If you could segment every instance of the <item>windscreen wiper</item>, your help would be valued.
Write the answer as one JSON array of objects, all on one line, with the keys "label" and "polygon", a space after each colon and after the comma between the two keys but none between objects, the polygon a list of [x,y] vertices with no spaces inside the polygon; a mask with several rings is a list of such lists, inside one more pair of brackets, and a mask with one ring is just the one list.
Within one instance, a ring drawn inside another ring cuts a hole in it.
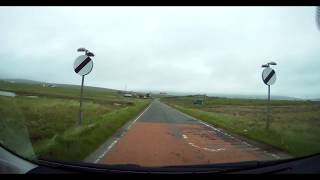
[{"label": "windscreen wiper", "polygon": [[276,173],[320,173],[320,153],[317,154],[289,159],[278,160],[272,161],[250,161],[233,163],[194,165],[171,166],[155,167],[145,167],[134,164],[123,164],[113,165],[97,164],[78,162],[69,162],[53,160],[38,159],[37,161],[39,165],[46,165],[46,167],[52,167],[57,169],[55,170],[63,170],[69,172],[82,173],[80,172],[99,173],[136,173],[167,174],[183,174],[196,173],[231,174],[253,174]]},{"label": "windscreen wiper", "polygon": [[97,164],[81,162],[75,162],[55,160],[44,158],[39,157],[37,160],[38,163],[49,166],[59,168],[75,169],[77,170],[90,172],[94,171],[95,172],[114,172],[149,173],[221,173],[232,172],[242,170],[252,169],[269,165],[279,162],[273,162],[249,161],[234,163],[213,164],[195,165],[188,165],[170,166],[152,167],[148,167],[142,166],[135,164]]}]

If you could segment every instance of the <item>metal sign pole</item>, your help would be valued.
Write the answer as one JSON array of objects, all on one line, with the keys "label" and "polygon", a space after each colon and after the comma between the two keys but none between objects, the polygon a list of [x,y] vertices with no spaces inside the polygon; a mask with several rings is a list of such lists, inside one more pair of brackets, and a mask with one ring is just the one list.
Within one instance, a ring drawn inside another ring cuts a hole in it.
[{"label": "metal sign pole", "polygon": [[84,77],[84,75],[82,75],[82,79],[81,90],[80,99],[80,103],[79,118],[79,123],[77,124],[81,125],[82,124],[83,116],[82,106],[83,92]]},{"label": "metal sign pole", "polygon": [[93,66],[93,62],[91,58],[89,58],[94,56],[94,54],[93,53],[84,48],[80,48],[76,50],[79,52],[85,52],[85,55],[82,55],[77,58],[76,59],[73,66],[75,72],[80,75],[82,76],[81,90],[80,95],[80,105],[79,114],[78,125],[81,125],[83,120],[83,109],[82,105],[83,97],[84,76],[88,74],[92,71]]},{"label": "metal sign pole", "polygon": [[268,97],[267,112],[267,118],[266,129],[269,129],[270,123],[270,85],[268,85]]},{"label": "metal sign pole", "polygon": [[276,79],[276,73],[271,67],[270,69],[270,65],[278,65],[274,62],[270,62],[261,66],[264,68],[265,68],[262,73],[262,79],[264,83],[268,86],[268,95],[267,110],[267,114],[266,127],[267,131],[269,129],[271,116],[270,111],[271,110],[270,103],[270,85],[273,85],[275,83]]}]

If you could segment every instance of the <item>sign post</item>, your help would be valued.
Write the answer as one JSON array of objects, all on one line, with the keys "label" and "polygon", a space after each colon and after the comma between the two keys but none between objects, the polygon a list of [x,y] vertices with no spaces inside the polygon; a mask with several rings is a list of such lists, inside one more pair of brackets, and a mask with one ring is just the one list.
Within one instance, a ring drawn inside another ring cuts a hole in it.
[{"label": "sign post", "polygon": [[270,85],[268,85],[268,99],[267,114],[267,118],[266,129],[269,129],[270,123]]},{"label": "sign post", "polygon": [[89,56],[85,55],[81,55],[75,60],[74,65],[74,71],[78,74],[82,76],[81,90],[80,95],[80,103],[79,116],[78,125],[80,125],[82,124],[83,116],[83,107],[82,103],[83,99],[83,91],[84,79],[85,75],[89,74],[92,70],[93,66],[93,62]]},{"label": "sign post", "polygon": [[316,13],[316,21],[319,31],[320,29],[320,6],[317,6]]},{"label": "sign post", "polygon": [[84,79],[84,75],[82,75],[81,91],[80,96],[80,103],[79,118],[79,123],[77,124],[81,125],[82,124],[83,114],[82,102],[83,96],[83,89]]},{"label": "sign post", "polygon": [[262,75],[262,79],[264,83],[268,86],[268,99],[267,110],[267,114],[266,129],[269,129],[270,123],[270,85],[273,85],[275,83],[276,79],[276,75],[275,71],[271,68],[270,69],[269,65],[263,70]]}]

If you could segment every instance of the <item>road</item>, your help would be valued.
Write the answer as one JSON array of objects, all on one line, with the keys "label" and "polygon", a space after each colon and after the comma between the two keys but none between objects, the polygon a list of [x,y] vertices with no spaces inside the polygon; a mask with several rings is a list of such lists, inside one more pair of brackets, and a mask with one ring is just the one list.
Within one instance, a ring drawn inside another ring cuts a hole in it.
[{"label": "road", "polygon": [[281,158],[286,155],[281,152],[274,150],[267,146],[258,144],[255,142],[245,140],[239,137],[225,132],[221,129],[219,129],[187,115],[155,99],[147,109],[118,133],[119,134],[109,140],[94,153],[85,161],[106,164],[137,164],[143,166],[159,166],[182,165],[234,162],[256,160],[269,160]]}]

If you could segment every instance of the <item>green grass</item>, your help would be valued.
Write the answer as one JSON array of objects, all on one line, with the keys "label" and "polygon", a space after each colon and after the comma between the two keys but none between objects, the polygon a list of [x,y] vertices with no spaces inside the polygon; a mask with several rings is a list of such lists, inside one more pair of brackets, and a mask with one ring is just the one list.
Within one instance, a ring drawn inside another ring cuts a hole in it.
[{"label": "green grass", "polygon": [[129,120],[143,110],[148,104],[147,102],[141,102],[134,106],[128,107],[113,111],[104,115],[103,115],[101,119],[93,123],[91,123],[81,127],[76,127],[69,129],[62,134],[54,136],[53,138],[41,145],[37,149],[36,154],[45,156],[50,158],[66,160],[82,160],[97,148],[102,143],[111,136],[114,132],[125,124]]},{"label": "green grass", "polygon": [[[42,138],[50,138],[56,134],[63,132],[67,129],[77,124],[79,108],[79,102],[75,100],[52,98],[44,98],[46,97],[38,98],[15,97],[15,102],[17,106],[16,110],[22,112],[24,118],[29,131],[33,142],[37,142],[38,140],[42,140]],[[117,106],[107,105],[103,105],[88,101],[83,104],[84,112],[84,124],[97,121],[101,116],[111,111],[120,108]]]},{"label": "green grass", "polygon": [[[119,128],[131,118],[135,116],[149,104],[150,100],[137,99],[133,98],[125,98],[120,94],[115,91],[101,88],[90,87],[84,88],[84,98],[83,111],[84,118],[81,126],[77,125],[79,113],[79,94],[80,88],[76,86],[62,86],[53,88],[32,84],[9,83],[0,81],[0,89],[17,93],[17,97],[10,97],[0,96],[0,129],[0,142],[10,149],[24,156],[33,156],[33,151],[38,155],[64,160],[81,160],[96,148],[109,137]],[[28,95],[37,96],[36,98],[28,97]]]},{"label": "green grass", "polygon": [[266,114],[266,102],[263,100],[243,100],[239,99],[209,98],[205,105],[201,106],[192,104],[191,98],[182,97],[166,98],[160,100],[172,106],[185,113],[231,132],[268,144],[283,150],[294,156],[301,156],[308,155],[320,152],[320,109],[319,104],[307,101],[277,101],[271,102],[272,106],[272,122],[269,130],[265,130]]}]

